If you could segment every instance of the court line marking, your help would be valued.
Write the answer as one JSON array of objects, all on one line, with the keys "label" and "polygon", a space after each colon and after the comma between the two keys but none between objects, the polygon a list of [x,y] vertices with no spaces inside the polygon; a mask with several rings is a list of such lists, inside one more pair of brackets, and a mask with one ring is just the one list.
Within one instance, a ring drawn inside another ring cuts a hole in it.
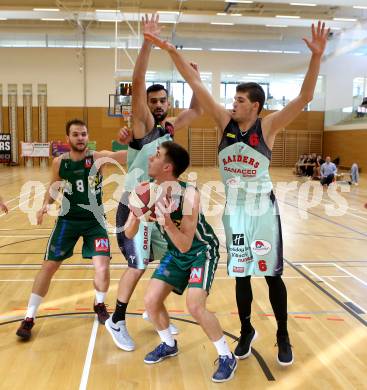
[{"label": "court line marking", "polygon": [[284,261],[289,264],[290,268],[291,267],[301,275],[313,285],[322,292],[333,301],[340,306],[357,320],[365,326],[367,327],[367,321],[364,319],[362,317],[343,302],[336,297],[331,293],[321,286],[308,275],[302,271],[299,267],[295,265],[290,261],[289,261],[285,258],[284,257]]},{"label": "court line marking", "polygon": [[341,296],[341,297],[345,299],[345,301],[353,303],[356,307],[365,313],[367,312],[367,310],[362,307],[356,303],[350,298],[338,289],[326,281],[325,281],[323,277],[319,275],[315,272],[311,270],[311,269],[304,265],[301,266],[305,269],[316,278],[324,283],[331,289]]},{"label": "court line marking", "polygon": [[334,266],[343,272],[355,279],[361,283],[366,287],[367,287],[367,282],[366,282],[350,272],[342,267],[336,264],[333,264]]},{"label": "court line marking", "polygon": [[82,374],[79,390],[86,390],[88,382],[91,364],[95,345],[98,328],[99,323],[98,322],[97,316],[95,316],[91,333],[90,339],[86,356]]}]

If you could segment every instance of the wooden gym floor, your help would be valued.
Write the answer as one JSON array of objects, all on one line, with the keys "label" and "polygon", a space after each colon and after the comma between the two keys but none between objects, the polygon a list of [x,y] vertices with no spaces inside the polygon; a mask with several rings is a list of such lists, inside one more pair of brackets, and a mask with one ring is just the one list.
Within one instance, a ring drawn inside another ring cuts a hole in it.
[{"label": "wooden gym floor", "polygon": [[[143,363],[144,356],[158,344],[159,340],[151,324],[141,319],[144,292],[155,264],[150,267],[137,287],[128,308],[129,315],[127,320],[130,333],[137,343],[136,352],[125,352],[117,349],[104,327],[98,324],[91,309],[94,293],[92,282],[93,272],[89,261],[81,259],[79,242],[72,258],[65,262],[57,274],[40,309],[31,341],[24,343],[17,340],[15,330],[23,318],[34,277],[41,264],[46,244],[55,218],[45,217],[43,226],[33,226],[24,210],[40,207],[43,194],[25,186],[21,197],[20,190],[28,180],[38,181],[46,185],[49,179],[49,170],[0,167],[0,192],[8,204],[10,214],[0,216],[0,362],[1,389],[21,389],[30,386],[35,389],[188,389],[276,389],[366,389],[365,378],[367,367],[367,302],[367,210],[362,207],[367,201],[367,180],[362,176],[359,188],[342,185],[337,192],[346,200],[347,211],[341,216],[331,216],[326,213],[327,207],[335,206],[335,195],[324,192],[320,205],[307,209],[307,189],[310,184],[292,175],[290,168],[275,168],[271,170],[281,212],[284,240],[285,271],[284,278],[288,291],[289,329],[295,356],[294,366],[284,368],[276,363],[275,324],[264,278],[253,278],[253,323],[260,335],[253,347],[254,354],[239,363],[234,381],[223,384],[213,384],[210,379],[214,369],[215,349],[187,312],[184,297],[171,295],[166,303],[174,323],[181,329],[178,338],[180,354],[157,365],[149,366]],[[221,260],[211,294],[208,301],[210,309],[216,312],[224,330],[228,333],[231,349],[235,348],[234,338],[240,334],[234,291],[234,281],[226,276],[225,262],[224,233],[220,217],[208,217],[221,240]],[[110,310],[114,308],[118,280],[126,264],[111,233],[113,255],[110,288],[107,299]],[[121,189],[114,181],[123,182],[121,173],[109,168],[104,176],[110,183],[105,186],[104,200],[118,199]],[[203,202],[220,208],[224,201],[223,195],[203,185]],[[198,172],[200,186],[210,180],[219,180],[218,170],[213,168],[189,168]],[[285,192],[283,183],[295,180],[298,188]],[[115,209],[110,210],[107,219],[113,224]]]}]

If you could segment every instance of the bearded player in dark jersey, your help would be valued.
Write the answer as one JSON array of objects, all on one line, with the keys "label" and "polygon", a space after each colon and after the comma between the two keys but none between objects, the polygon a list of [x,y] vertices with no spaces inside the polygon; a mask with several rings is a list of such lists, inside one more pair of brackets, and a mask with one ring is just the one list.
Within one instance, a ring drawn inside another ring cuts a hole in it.
[{"label": "bearded player in dark jersey", "polygon": [[325,49],[329,30],[325,28],[325,24],[320,22],[316,27],[312,24],[312,40],[303,39],[313,54],[299,95],[280,111],[272,113],[262,119],[258,118],[265,100],[265,93],[258,83],[242,83],[237,86],[232,111],[228,111],[215,101],[195,73],[173,45],[160,39],[156,34],[145,34],[145,38],[167,51],[181,74],[191,87],[205,111],[211,114],[222,132],[222,139],[219,146],[219,161],[222,179],[226,189],[226,206],[223,217],[228,255],[228,274],[236,278],[236,297],[241,326],[241,337],[234,353],[240,360],[251,355],[251,344],[258,335],[250,322],[251,314],[252,292],[250,281],[251,275],[264,275],[269,288],[269,297],[277,322],[278,363],[285,366],[293,363],[293,356],[287,328],[287,290],[281,277],[283,270],[283,250],[280,220],[278,209],[269,172],[271,153],[277,133],[294,120],[307,104],[312,100],[320,67],[321,59]]},{"label": "bearded player in dark jersey", "polygon": [[[203,113],[194,95],[189,109],[182,111],[172,122],[167,116],[169,107],[168,92],[161,84],[155,84],[146,89],[145,78],[152,44],[145,39],[134,66],[132,89],[132,105],[133,127],[132,138],[129,143],[128,152],[128,172],[124,183],[125,191],[120,202],[116,216],[117,238],[120,249],[128,263],[128,267],[123,274],[119,283],[115,311],[111,317],[106,323],[106,328],[111,335],[113,340],[118,347],[126,351],[131,351],[135,349],[135,343],[128,333],[125,319],[127,307],[132,294],[138,282],[144,273],[150,261],[161,258],[167,247],[167,243],[155,225],[149,222],[141,224],[138,232],[133,239],[128,239],[125,234],[124,229],[129,213],[127,202],[129,194],[139,182],[149,180],[148,169],[149,157],[155,154],[158,146],[163,142],[173,140],[174,128],[179,129],[189,125],[193,120]],[[143,32],[159,33],[158,17],[154,16],[150,19],[146,16],[143,20]],[[191,64],[193,70],[199,75],[195,64]],[[171,324],[172,331],[177,332],[176,328]],[[126,137],[122,141],[126,144]]]}]

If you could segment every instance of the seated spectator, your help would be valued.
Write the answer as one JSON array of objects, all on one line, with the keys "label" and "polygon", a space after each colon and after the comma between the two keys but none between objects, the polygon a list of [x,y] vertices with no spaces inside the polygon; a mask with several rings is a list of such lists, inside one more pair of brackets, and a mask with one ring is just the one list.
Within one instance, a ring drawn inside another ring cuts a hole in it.
[{"label": "seated spectator", "polygon": [[340,157],[337,157],[332,161],[337,167],[340,163]]},{"label": "seated spectator", "polygon": [[313,176],[314,166],[315,168],[316,162],[316,155],[315,153],[311,155],[310,154],[307,161],[306,172],[306,176],[311,177]]},{"label": "seated spectator", "polygon": [[302,163],[301,161],[300,167],[300,171],[302,176],[306,176],[307,164],[307,162],[309,158],[309,156],[305,155],[304,156]]},{"label": "seated spectator", "polygon": [[299,176],[301,176],[302,175],[302,171],[301,171],[300,167],[303,163],[305,157],[304,155],[300,155],[298,160],[295,165],[295,174]]},{"label": "seated spectator", "polygon": [[321,177],[320,184],[321,184],[325,187],[331,184],[333,181],[335,177],[337,170],[336,166],[331,160],[330,156],[327,156],[326,159],[325,163],[322,164],[320,169]]},{"label": "seated spectator", "polygon": [[353,163],[351,167],[351,174],[350,172],[351,178],[351,182],[349,182],[350,185],[354,185],[358,186],[359,176],[359,169],[357,163]]},{"label": "seated spectator", "polygon": [[315,180],[320,180],[321,173],[320,172],[321,165],[326,161],[324,160],[323,160],[321,155],[318,155],[316,159],[316,161],[315,165],[313,169],[313,174],[312,179]]}]

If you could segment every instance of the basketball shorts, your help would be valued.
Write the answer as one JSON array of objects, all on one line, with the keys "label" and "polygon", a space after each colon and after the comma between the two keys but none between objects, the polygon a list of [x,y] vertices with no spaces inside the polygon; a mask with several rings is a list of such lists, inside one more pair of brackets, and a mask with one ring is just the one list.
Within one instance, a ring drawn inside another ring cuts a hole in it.
[{"label": "basketball shorts", "polygon": [[250,215],[246,209],[245,201],[240,205],[231,205],[231,211],[225,210],[222,218],[226,237],[226,244],[228,256],[227,261],[228,276],[237,277],[253,275],[270,276],[282,275],[283,269],[283,247],[281,225],[278,206],[273,192],[267,194],[263,206],[266,205],[265,210],[261,215]]},{"label": "basketball shorts", "polygon": [[214,247],[212,248],[204,248],[203,250],[191,255],[179,254],[175,254],[171,251],[167,251],[154,273],[153,272],[152,278],[161,280],[172,286],[175,293],[182,295],[186,287],[191,288],[200,288],[206,290],[209,294],[217,267],[219,259],[219,247]]},{"label": "basketball shorts", "polygon": [[129,267],[137,269],[146,269],[150,261],[152,261],[161,259],[167,250],[167,243],[154,222],[147,222],[141,221],[139,227],[137,234],[131,239],[127,238],[124,232],[124,226],[128,218],[130,211],[128,207],[128,199],[129,193],[125,192],[123,195],[118,207],[116,218],[117,239],[119,247],[127,262]]},{"label": "basketball shorts", "polygon": [[82,256],[84,258],[91,258],[95,256],[106,256],[110,257],[110,244],[107,231],[96,219],[86,220],[72,220],[59,217],[56,222],[49,239],[48,242],[44,259],[49,260],[62,261],[72,256],[74,248],[79,238],[83,237]]}]

